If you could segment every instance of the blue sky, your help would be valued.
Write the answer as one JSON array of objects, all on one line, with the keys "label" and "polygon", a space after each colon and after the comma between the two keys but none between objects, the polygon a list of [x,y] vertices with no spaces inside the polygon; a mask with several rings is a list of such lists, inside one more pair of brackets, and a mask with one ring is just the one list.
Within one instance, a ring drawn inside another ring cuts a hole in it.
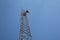
[{"label": "blue sky", "polygon": [[29,22],[32,34],[33,38],[32,36],[32,40],[60,40],[60,0],[0,0],[0,40],[18,40],[19,38],[19,33],[20,19],[20,15],[22,7],[25,11],[27,8],[30,12],[28,15]]}]

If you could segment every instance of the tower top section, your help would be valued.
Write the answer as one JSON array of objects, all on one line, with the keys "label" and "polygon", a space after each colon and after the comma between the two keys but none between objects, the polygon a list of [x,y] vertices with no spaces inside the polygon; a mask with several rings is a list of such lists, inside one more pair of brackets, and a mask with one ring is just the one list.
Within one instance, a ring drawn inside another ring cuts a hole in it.
[{"label": "tower top section", "polygon": [[28,14],[25,14],[30,12],[27,10],[23,12],[22,15],[22,16],[26,16]]}]

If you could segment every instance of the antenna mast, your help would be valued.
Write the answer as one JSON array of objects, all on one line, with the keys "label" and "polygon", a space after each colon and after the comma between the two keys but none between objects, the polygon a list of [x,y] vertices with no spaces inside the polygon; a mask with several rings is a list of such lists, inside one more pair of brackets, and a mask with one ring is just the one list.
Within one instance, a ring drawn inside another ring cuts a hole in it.
[{"label": "antenna mast", "polygon": [[27,9],[25,12],[24,10],[21,14],[20,26],[20,35],[19,40],[32,40],[32,36],[30,30],[29,23],[28,25],[27,13],[29,13],[29,11]]}]

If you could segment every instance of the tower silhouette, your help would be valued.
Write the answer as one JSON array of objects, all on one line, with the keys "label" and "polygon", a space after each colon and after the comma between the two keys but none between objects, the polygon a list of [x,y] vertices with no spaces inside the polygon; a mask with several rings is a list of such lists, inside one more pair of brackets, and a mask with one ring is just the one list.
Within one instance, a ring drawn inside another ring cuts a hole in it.
[{"label": "tower silhouette", "polygon": [[20,23],[20,31],[19,40],[32,40],[32,37],[29,25],[27,16],[27,12],[28,14],[29,12],[27,9],[25,12],[24,10],[21,14]]}]

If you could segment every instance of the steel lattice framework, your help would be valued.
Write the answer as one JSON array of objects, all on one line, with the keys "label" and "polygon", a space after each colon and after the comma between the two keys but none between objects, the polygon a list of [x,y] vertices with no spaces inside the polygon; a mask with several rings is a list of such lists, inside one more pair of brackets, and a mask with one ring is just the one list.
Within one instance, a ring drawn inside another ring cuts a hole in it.
[{"label": "steel lattice framework", "polygon": [[25,12],[24,10],[21,14],[20,26],[20,33],[19,40],[32,40],[32,36],[30,30],[30,28],[28,22],[27,13],[29,13],[29,11],[27,9]]}]

